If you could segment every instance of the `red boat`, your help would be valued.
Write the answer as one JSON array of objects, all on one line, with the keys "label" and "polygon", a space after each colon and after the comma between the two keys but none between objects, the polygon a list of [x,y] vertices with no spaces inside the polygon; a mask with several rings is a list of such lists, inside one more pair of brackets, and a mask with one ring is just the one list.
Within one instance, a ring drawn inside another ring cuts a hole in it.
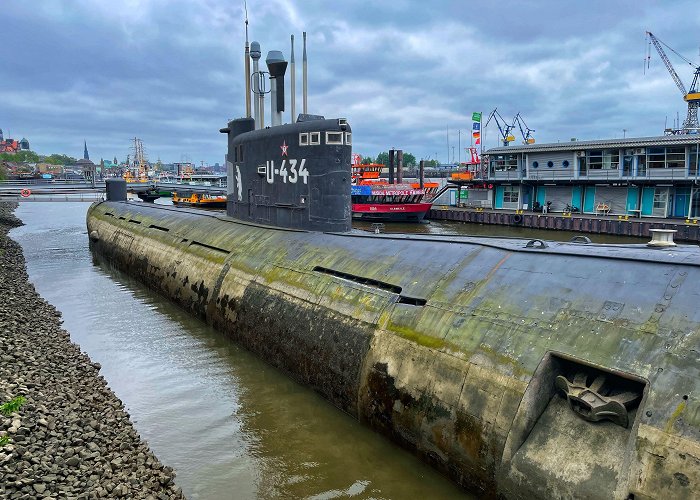
[{"label": "red boat", "polygon": [[357,162],[352,165],[352,189],[351,194],[353,218],[364,220],[390,222],[421,222],[432,205],[430,201],[437,191],[439,184],[433,182],[423,183],[422,189],[420,183],[409,183],[393,184],[380,179],[380,173],[384,165],[378,164],[361,164]]}]

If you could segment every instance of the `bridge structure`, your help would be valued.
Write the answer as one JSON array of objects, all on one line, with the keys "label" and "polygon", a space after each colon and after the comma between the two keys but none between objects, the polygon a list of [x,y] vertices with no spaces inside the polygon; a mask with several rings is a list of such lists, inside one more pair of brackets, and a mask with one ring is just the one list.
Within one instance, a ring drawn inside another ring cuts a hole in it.
[{"label": "bridge structure", "polygon": [[[33,202],[85,201],[90,202],[103,200],[105,193],[105,181],[92,182],[83,180],[59,180],[30,179],[20,180],[0,181],[0,201]],[[127,191],[146,201],[152,202],[161,197],[171,197],[173,192],[184,191],[217,195],[226,195],[226,187],[208,185],[180,183],[174,182],[151,181],[153,182],[136,182],[127,184]]]}]

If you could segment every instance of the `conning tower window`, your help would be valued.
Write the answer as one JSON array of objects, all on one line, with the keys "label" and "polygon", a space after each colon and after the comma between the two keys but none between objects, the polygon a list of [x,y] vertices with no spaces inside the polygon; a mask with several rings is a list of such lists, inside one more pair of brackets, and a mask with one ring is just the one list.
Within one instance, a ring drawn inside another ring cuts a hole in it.
[{"label": "conning tower window", "polygon": [[352,133],[350,132],[345,132],[345,144],[348,145],[352,145]]},{"label": "conning tower window", "polygon": [[326,132],[326,144],[329,145],[342,145],[343,143],[343,133],[341,132]]},{"label": "conning tower window", "polygon": [[309,145],[309,134],[305,132],[306,133],[300,133],[299,136],[299,145],[301,146],[305,146]]},{"label": "conning tower window", "polygon": [[309,144],[312,145],[320,145],[321,141],[321,136],[320,132],[311,132],[309,135]]}]

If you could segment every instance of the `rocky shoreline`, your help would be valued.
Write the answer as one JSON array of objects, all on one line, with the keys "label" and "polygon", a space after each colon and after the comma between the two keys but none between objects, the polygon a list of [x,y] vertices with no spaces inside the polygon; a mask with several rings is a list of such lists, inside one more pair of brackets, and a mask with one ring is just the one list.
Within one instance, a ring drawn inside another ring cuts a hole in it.
[{"label": "rocky shoreline", "polygon": [[13,215],[15,204],[0,203],[0,405],[22,395],[26,400],[19,410],[0,415],[0,498],[128,498],[177,499],[184,498],[180,488],[174,483],[174,472],[159,461],[136,432],[122,403],[109,388],[99,369],[61,327],[60,313],[39,296],[28,279],[22,248],[7,236],[8,231],[22,223]]}]

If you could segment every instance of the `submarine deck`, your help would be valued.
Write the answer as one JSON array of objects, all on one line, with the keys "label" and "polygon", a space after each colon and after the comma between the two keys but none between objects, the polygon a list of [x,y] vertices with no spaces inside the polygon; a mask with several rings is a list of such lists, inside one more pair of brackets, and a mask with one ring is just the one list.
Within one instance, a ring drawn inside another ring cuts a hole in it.
[{"label": "submarine deck", "polygon": [[[524,252],[540,254],[549,254],[579,256],[685,265],[700,266],[700,247],[692,244],[680,244],[674,247],[650,247],[638,244],[611,244],[591,243],[583,241],[579,243],[551,241],[551,240],[496,236],[441,235],[393,234],[377,234],[355,229],[348,233],[330,232],[323,233],[343,237],[391,240],[409,240],[430,243],[442,243],[475,245],[513,252]],[[214,218],[223,222],[284,232],[296,232],[305,233],[310,231],[298,229],[284,228],[239,220],[229,216],[189,207],[148,204],[148,208]],[[121,202],[138,209],[140,202],[127,202]]]}]

